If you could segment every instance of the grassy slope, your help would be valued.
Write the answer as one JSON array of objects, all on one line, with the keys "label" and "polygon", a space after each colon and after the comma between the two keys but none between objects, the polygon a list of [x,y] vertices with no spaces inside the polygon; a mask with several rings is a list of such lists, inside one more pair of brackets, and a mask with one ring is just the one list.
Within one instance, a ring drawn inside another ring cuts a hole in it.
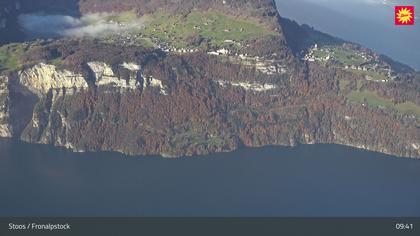
[{"label": "grassy slope", "polygon": [[420,106],[417,105],[411,102],[409,102],[398,104],[394,104],[391,99],[384,98],[371,91],[363,90],[365,91],[353,91],[349,93],[346,97],[352,102],[359,103],[365,103],[371,107],[377,107],[385,109],[393,109],[397,111],[402,114],[411,115],[415,115],[420,117]]},{"label": "grassy slope", "polygon": [[202,12],[194,11],[186,16],[178,15],[170,15],[166,13],[157,13],[148,17],[148,22],[149,22],[144,31],[145,35],[151,37],[155,37],[176,47],[180,48],[188,46],[186,41],[192,37],[200,36],[209,40],[213,46],[220,46],[224,44],[225,40],[233,40],[239,42],[260,38],[269,35],[274,35],[275,33],[252,21],[253,20],[240,19],[214,12]]},{"label": "grassy slope", "polygon": [[259,23],[257,19],[235,17],[212,11],[193,11],[185,15],[168,13],[162,11],[140,17],[139,18],[133,10],[107,16],[105,20],[129,25],[144,24],[144,27],[133,27],[130,32],[126,32],[119,35],[107,36],[101,40],[106,43],[117,43],[119,39],[125,41],[129,38],[129,42],[147,47],[156,47],[155,42],[160,44],[162,43],[177,48],[193,48],[200,45],[195,45],[190,41],[196,38],[206,39],[210,46],[221,47],[225,44],[232,45],[232,42],[226,44],[225,40],[236,41],[233,45],[238,46],[251,40],[278,34],[277,32],[268,29]]},{"label": "grassy slope", "polygon": [[24,53],[25,49],[25,44],[14,43],[12,44],[5,45],[1,47],[0,48],[0,72],[5,71],[11,71],[16,70],[22,66],[20,60],[21,55]]}]

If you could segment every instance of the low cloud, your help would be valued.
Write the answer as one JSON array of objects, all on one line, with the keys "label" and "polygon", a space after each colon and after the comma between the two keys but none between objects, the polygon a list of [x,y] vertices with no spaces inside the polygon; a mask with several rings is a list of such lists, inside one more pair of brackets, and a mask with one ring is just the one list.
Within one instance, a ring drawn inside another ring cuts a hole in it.
[{"label": "low cloud", "polygon": [[138,19],[127,22],[121,23],[110,20],[110,15],[106,14],[91,14],[78,18],[70,16],[62,15],[25,14],[19,15],[19,23],[26,33],[32,36],[41,37],[101,37],[115,34],[128,32],[136,29],[140,29],[145,26],[142,21]]}]

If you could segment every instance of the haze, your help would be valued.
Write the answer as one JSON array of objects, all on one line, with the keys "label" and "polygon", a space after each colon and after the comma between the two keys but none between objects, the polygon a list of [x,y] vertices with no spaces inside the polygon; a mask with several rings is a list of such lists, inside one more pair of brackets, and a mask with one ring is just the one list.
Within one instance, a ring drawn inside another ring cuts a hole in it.
[{"label": "haze", "polygon": [[124,32],[143,27],[143,23],[139,20],[135,20],[122,24],[109,20],[109,14],[90,14],[79,18],[65,15],[55,15],[33,14],[23,14],[19,16],[19,22],[23,29],[29,36],[36,37],[100,37]]},{"label": "haze", "polygon": [[292,1],[286,0],[276,0],[281,16],[295,20],[302,24],[304,23],[312,26],[319,30],[344,39],[358,43],[375,50],[379,53],[387,55],[396,60],[409,65],[420,71],[420,29],[418,11],[416,13],[416,26],[394,26],[394,5],[414,5],[416,9],[420,9],[420,0],[412,1],[368,0],[296,0]]}]

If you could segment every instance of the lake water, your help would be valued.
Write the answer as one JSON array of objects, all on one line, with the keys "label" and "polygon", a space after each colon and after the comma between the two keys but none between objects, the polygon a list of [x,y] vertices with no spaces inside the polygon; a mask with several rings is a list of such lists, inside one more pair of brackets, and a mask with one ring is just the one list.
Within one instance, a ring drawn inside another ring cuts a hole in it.
[{"label": "lake water", "polygon": [[172,160],[155,157],[129,157],[114,153],[74,153],[49,146],[26,144],[16,141],[0,139],[0,216],[420,216],[420,160],[405,159],[336,145],[303,145],[297,148],[269,147],[254,149],[242,149],[235,152]]}]

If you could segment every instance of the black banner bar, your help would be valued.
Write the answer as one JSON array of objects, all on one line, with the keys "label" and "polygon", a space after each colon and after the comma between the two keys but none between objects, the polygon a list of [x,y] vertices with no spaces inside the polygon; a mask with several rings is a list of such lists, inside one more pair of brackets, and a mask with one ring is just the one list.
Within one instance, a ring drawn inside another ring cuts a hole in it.
[{"label": "black banner bar", "polygon": [[170,236],[233,236],[237,235],[242,236],[250,235],[255,236],[301,236],[327,236],[331,235],[338,236],[371,236],[420,235],[420,218],[0,218],[0,236],[17,235],[74,235],[79,236],[108,235],[117,236],[121,235]]}]

